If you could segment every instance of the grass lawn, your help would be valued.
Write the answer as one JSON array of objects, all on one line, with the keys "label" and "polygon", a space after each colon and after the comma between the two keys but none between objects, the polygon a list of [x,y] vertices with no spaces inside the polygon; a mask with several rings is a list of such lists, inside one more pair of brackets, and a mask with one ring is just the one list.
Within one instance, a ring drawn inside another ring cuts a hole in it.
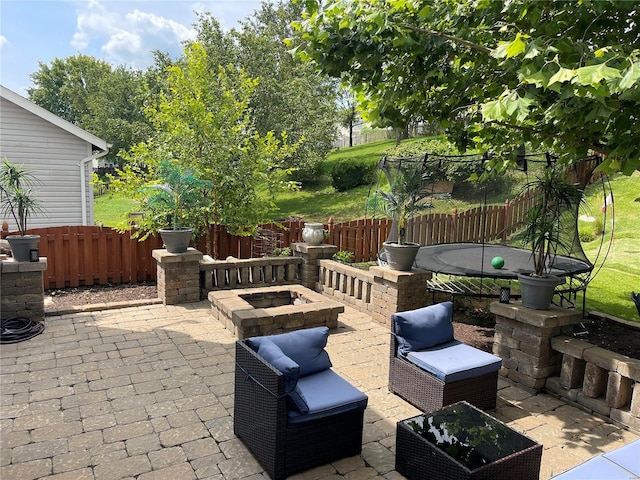
[{"label": "grass lawn", "polygon": [[123,215],[127,212],[135,210],[137,202],[129,198],[122,194],[106,194],[94,199],[94,215],[95,223],[110,227],[114,227],[124,219]]},{"label": "grass lawn", "polygon": [[[589,285],[586,299],[587,311],[598,311],[628,320],[640,322],[637,310],[631,299],[631,291],[640,292],[640,232],[637,220],[640,210],[640,203],[634,200],[640,196],[640,172],[636,171],[632,176],[615,175],[612,180],[615,215],[614,220],[613,240],[608,235],[602,248],[606,250],[598,253],[601,248],[601,243],[599,239],[583,244],[583,249],[591,261],[602,263],[605,253],[604,265]],[[602,218],[601,210],[604,200],[602,191],[595,186],[587,190],[586,201],[588,214]],[[611,228],[611,208],[609,208],[607,220],[609,232]]]}]

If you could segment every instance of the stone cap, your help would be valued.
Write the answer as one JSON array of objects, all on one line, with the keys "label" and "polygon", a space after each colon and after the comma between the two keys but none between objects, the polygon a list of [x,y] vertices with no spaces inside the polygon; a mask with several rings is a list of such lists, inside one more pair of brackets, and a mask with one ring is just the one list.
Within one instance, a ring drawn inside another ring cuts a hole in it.
[{"label": "stone cap", "polygon": [[432,278],[432,272],[425,270],[414,268],[410,271],[393,270],[387,266],[373,266],[369,268],[369,272],[375,277],[397,284],[401,284],[418,281],[425,281]]},{"label": "stone cap", "polygon": [[559,352],[570,356],[593,364],[603,369],[616,372],[625,377],[630,378],[635,382],[640,382],[640,360],[616,353],[593,345],[585,341],[566,336],[559,336],[551,339],[551,345],[553,349]]},{"label": "stone cap", "polygon": [[185,262],[200,262],[203,257],[203,253],[192,247],[188,247],[187,251],[182,253],[171,253],[164,249],[154,249],[152,252],[152,256],[157,262],[161,264]]},{"label": "stone cap", "polygon": [[338,251],[338,247],[334,245],[327,244],[315,245],[310,245],[305,242],[293,242],[292,245],[292,250],[296,252],[304,253],[308,254],[313,253],[323,256],[327,255],[330,256]]},{"label": "stone cap", "polygon": [[13,258],[9,258],[0,262],[0,271],[4,273],[32,272],[43,271],[47,269],[47,257],[40,257],[38,262],[18,262]]},{"label": "stone cap", "polygon": [[563,308],[554,306],[547,310],[537,310],[525,307],[518,300],[507,304],[493,301],[490,305],[490,312],[502,317],[518,321],[522,323],[542,328],[553,328],[575,324],[579,322],[582,318],[581,313]]}]

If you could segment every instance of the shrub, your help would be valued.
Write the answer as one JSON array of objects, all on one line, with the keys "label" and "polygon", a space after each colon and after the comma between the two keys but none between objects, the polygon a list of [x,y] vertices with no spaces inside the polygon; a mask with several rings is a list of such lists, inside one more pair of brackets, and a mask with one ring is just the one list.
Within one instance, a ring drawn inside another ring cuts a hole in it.
[{"label": "shrub", "polygon": [[332,256],[333,260],[338,261],[344,263],[353,263],[354,259],[354,255],[352,252],[346,251],[338,251]]},{"label": "shrub", "polygon": [[376,169],[376,164],[369,161],[363,161],[343,160],[336,163],[333,167],[331,173],[332,185],[337,191],[341,192],[346,191],[361,185],[369,185],[373,180]]},{"label": "shrub", "polygon": [[597,217],[591,221],[579,221],[578,226],[578,235],[581,242],[587,243],[592,241],[596,239],[603,234],[603,221],[601,217]]},{"label": "shrub", "polygon": [[291,256],[291,250],[288,246],[284,248],[276,247],[272,250],[271,256],[276,257],[287,257]]}]

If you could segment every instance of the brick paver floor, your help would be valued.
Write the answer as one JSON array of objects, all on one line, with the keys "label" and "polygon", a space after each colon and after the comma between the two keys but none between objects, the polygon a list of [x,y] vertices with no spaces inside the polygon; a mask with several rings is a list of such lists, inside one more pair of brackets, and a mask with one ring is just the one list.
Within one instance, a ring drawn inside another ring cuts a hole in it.
[{"label": "brick paver floor", "polygon": [[[46,331],[35,339],[1,347],[0,476],[3,480],[55,479],[138,480],[239,479],[267,478],[260,466],[232,432],[233,401],[234,337],[211,317],[209,303],[203,302],[184,306],[151,305],[46,317]],[[329,336],[328,348],[335,370],[369,395],[369,405],[366,411],[362,454],[296,475],[296,479],[396,479],[402,477],[394,471],[395,423],[420,412],[387,390],[389,330],[349,307],[340,317],[340,327]],[[536,395],[503,379],[499,381],[498,408],[490,413],[544,445],[540,479],[546,479],[600,453],[633,441],[639,436],[545,394]]]}]

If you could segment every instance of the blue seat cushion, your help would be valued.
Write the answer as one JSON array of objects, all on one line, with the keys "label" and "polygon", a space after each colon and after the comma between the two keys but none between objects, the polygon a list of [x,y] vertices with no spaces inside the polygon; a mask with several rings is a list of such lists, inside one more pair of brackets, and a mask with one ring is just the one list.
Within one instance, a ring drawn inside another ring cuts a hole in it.
[{"label": "blue seat cushion", "polygon": [[596,456],[577,466],[557,476],[552,477],[553,480],[626,480],[639,477],[634,477],[630,472],[602,456]]},{"label": "blue seat cushion", "polygon": [[625,468],[640,478],[640,438],[631,443],[622,447],[620,447],[614,450],[603,454],[602,456]]},{"label": "blue seat cushion", "polygon": [[289,423],[299,423],[357,409],[365,410],[368,402],[368,397],[332,370],[328,369],[317,373],[299,378],[297,388],[305,400],[309,410],[305,415],[293,410],[288,410]]},{"label": "blue seat cushion", "polygon": [[416,352],[408,352],[406,359],[417,366],[433,375],[445,383],[448,383],[471,378],[497,371],[501,368],[501,358],[468,345],[456,340],[452,340],[443,344]]},{"label": "blue seat cushion", "polygon": [[328,354],[324,349],[328,340],[329,330],[327,327],[316,327],[282,334],[259,337],[253,337],[246,340],[250,347],[257,351],[261,343],[264,339],[268,339],[277,345],[285,355],[289,357],[300,366],[300,378],[330,368],[332,365]]},{"label": "blue seat cushion", "polygon": [[257,353],[268,363],[280,372],[282,373],[284,380],[284,387],[286,392],[290,392],[294,390],[298,381],[300,370],[299,365],[293,360],[282,352],[282,351],[275,343],[268,339],[263,339],[259,346]]},{"label": "blue seat cushion", "polygon": [[394,332],[398,340],[398,354],[405,355],[411,351],[417,351],[452,340],[454,336],[452,320],[453,310],[453,302],[445,302],[410,311],[398,312],[392,315],[392,321],[394,325]]}]

